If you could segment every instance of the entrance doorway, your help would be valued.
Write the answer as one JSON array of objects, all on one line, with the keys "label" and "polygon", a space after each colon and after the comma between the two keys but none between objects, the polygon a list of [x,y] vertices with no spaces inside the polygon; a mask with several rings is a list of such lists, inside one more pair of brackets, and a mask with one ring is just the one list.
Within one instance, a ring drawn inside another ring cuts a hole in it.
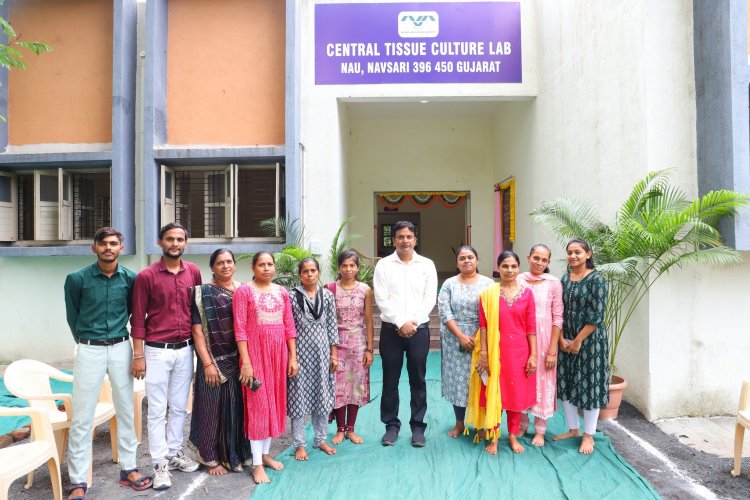
[{"label": "entrance doorway", "polygon": [[403,220],[412,222],[417,227],[417,252],[433,260],[436,266],[440,282],[456,274],[455,253],[462,244],[470,244],[471,236],[470,207],[470,193],[450,191],[424,192],[403,192],[374,193],[376,219],[375,234],[375,255],[383,257],[392,253],[395,249],[393,245],[393,223]]}]

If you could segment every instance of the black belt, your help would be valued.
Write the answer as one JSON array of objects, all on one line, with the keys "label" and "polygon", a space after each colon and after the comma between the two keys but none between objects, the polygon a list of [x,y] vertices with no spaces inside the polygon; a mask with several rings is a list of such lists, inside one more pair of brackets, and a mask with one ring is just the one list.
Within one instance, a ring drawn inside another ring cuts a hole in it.
[{"label": "black belt", "polygon": [[157,348],[176,349],[180,349],[185,347],[195,345],[192,338],[181,342],[171,343],[153,342],[149,341],[145,342],[146,346]]},{"label": "black belt", "polygon": [[99,340],[79,339],[78,342],[79,344],[83,344],[95,346],[109,346],[117,344],[125,341],[129,339],[128,335],[123,337],[116,338],[110,339]]}]

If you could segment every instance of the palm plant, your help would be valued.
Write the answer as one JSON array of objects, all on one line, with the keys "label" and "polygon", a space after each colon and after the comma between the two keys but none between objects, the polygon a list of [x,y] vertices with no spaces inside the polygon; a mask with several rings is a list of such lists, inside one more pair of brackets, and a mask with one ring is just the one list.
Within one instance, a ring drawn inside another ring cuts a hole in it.
[{"label": "palm plant", "polygon": [[[288,221],[284,217],[263,219],[259,224],[266,236],[274,238],[283,238],[285,242],[282,247],[281,251],[273,254],[275,262],[276,274],[273,279],[274,282],[290,290],[297,286],[300,282],[297,268],[300,261],[308,257],[313,257],[312,253],[306,246],[305,226],[298,218]],[[253,257],[254,254],[243,254],[237,258],[237,262]]]},{"label": "palm plant", "polygon": [[729,190],[712,191],[697,199],[690,201],[682,190],[670,183],[668,169],[650,173],[637,183],[616,214],[614,223],[610,226],[602,222],[592,204],[588,201],[566,198],[545,202],[530,213],[533,221],[545,224],[562,244],[571,238],[582,238],[590,243],[597,263],[597,268],[607,280],[609,288],[605,319],[610,345],[610,363],[614,371],[618,345],[623,334],[642,300],[656,281],[674,266],[681,267],[685,264],[721,266],[735,265],[743,261],[738,251],[724,245],[717,227],[721,219],[733,216],[739,208],[749,203],[749,196]]},{"label": "palm plant", "polygon": [[[349,234],[345,236],[343,234],[345,228],[353,219],[353,217],[347,217],[340,225],[331,243],[327,260],[327,269],[331,276],[335,277],[338,273],[338,259],[340,254],[344,251],[351,248],[352,242],[361,236],[357,234]],[[374,274],[374,266],[361,262],[360,263],[358,277],[360,281],[372,286],[372,282]]]}]

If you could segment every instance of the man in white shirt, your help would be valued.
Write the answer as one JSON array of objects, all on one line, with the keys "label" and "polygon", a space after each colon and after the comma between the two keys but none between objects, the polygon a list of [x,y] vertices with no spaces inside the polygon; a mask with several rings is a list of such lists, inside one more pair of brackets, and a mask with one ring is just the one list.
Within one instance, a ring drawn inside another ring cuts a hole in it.
[{"label": "man in white shirt", "polygon": [[411,392],[411,417],[412,445],[419,448],[425,445],[425,425],[424,418],[427,406],[427,399],[425,378],[427,355],[429,351],[429,314],[436,303],[437,287],[437,273],[434,263],[428,258],[419,255],[413,250],[417,243],[415,226],[409,221],[398,221],[393,227],[396,252],[378,261],[374,275],[374,296],[381,313],[382,323],[379,348],[383,366],[383,388],[381,398],[381,421],[387,426],[381,442],[385,446],[395,445],[401,424],[398,417],[399,401],[398,385],[405,352]]}]

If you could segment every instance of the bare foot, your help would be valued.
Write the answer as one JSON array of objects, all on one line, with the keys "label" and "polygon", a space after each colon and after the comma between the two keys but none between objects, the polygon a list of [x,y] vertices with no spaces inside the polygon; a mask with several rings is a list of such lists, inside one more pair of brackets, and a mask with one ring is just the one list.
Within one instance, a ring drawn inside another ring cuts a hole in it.
[{"label": "bare foot", "polygon": [[519,443],[516,436],[512,434],[510,434],[508,440],[509,444],[514,453],[519,454],[523,452],[524,452],[525,448]]},{"label": "bare foot", "polygon": [[497,455],[498,440],[494,439],[490,441],[490,442],[485,448],[485,450],[488,454],[493,455]]},{"label": "bare foot", "polygon": [[592,436],[588,434],[584,434],[582,438],[581,444],[579,448],[579,453],[586,455],[592,454],[594,450],[594,440]]},{"label": "bare foot", "polygon": [[252,475],[254,480],[256,484],[266,483],[270,483],[270,480],[267,475],[262,465],[253,466]]},{"label": "bare foot", "polygon": [[336,445],[341,444],[343,441],[345,437],[345,433],[340,431],[335,434],[335,435],[332,439],[332,443]]},{"label": "bare foot", "polygon": [[221,465],[217,465],[209,468],[208,472],[209,474],[214,476],[223,475],[228,473],[227,469],[225,468]]},{"label": "bare foot", "polygon": [[305,447],[297,447],[295,453],[295,459],[299,461],[304,461],[308,460],[308,455]]},{"label": "bare foot", "polygon": [[335,454],[337,450],[329,445],[325,442],[324,442],[320,444],[318,448],[322,451],[329,455],[331,455]]},{"label": "bare foot", "polygon": [[262,457],[262,461],[263,465],[271,468],[274,470],[279,471],[283,469],[284,467],[282,463],[273,459],[270,455],[264,454]]},{"label": "bare foot", "polygon": [[553,437],[553,441],[558,441],[574,437],[580,437],[581,434],[579,429],[573,429],[565,433],[556,435]]},{"label": "bare foot", "polygon": [[533,438],[531,442],[532,445],[538,447],[542,447],[545,445],[545,441],[544,434],[536,433]]},{"label": "bare foot", "polygon": [[464,422],[460,421],[457,421],[455,426],[449,431],[448,432],[448,436],[454,438],[460,437],[459,436],[463,433],[465,429]]},{"label": "bare foot", "polygon": [[480,429],[478,430],[477,431],[478,440],[483,441],[486,439],[486,429]]},{"label": "bare foot", "polygon": [[352,431],[348,431],[347,433],[346,431],[346,438],[350,440],[352,443],[357,444],[362,444],[363,442],[363,438],[362,438]]}]

